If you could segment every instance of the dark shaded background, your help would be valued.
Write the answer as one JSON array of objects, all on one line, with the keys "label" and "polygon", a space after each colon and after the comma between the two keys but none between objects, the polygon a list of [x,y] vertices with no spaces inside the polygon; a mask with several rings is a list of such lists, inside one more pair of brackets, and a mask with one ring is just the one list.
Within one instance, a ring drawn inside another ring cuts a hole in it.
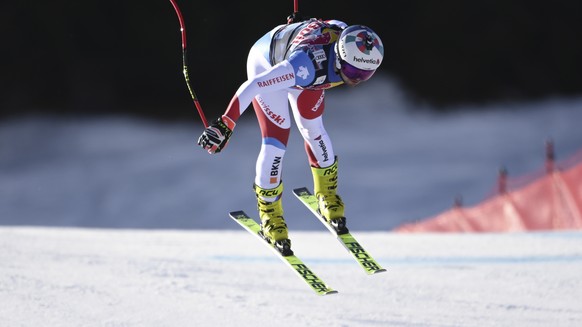
[{"label": "dark shaded background", "polygon": [[[363,23],[375,29],[385,42],[386,54],[381,71],[395,78],[411,96],[437,110],[447,110],[459,104],[514,100],[533,100],[551,96],[571,96],[582,94],[582,1],[432,0],[394,0],[390,1],[299,1],[300,11],[308,16],[340,19],[350,23]],[[49,1],[4,1],[0,6],[1,63],[0,100],[1,117],[40,112],[75,114],[96,114],[118,112],[167,119],[198,118],[182,76],[181,45],[178,20],[169,0],[141,1],[69,1]],[[237,88],[245,79],[245,63],[248,50],[257,38],[275,25],[282,23],[293,10],[293,1],[196,1],[178,0],[186,22],[189,68],[192,85],[209,119],[223,111]]]}]

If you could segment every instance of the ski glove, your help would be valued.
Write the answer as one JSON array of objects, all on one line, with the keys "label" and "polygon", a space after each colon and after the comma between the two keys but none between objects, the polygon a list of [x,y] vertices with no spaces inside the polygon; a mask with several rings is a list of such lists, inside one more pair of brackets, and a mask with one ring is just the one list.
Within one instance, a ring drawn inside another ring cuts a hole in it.
[{"label": "ski glove", "polygon": [[198,140],[198,145],[207,150],[211,154],[218,153],[225,148],[232,134],[232,130],[234,129],[235,125],[234,121],[228,117],[223,115],[223,116],[212,122],[204,131]]},{"label": "ski glove", "polygon": [[298,12],[293,12],[293,14],[289,15],[287,18],[287,24],[291,24],[293,23],[305,21],[304,17]]}]

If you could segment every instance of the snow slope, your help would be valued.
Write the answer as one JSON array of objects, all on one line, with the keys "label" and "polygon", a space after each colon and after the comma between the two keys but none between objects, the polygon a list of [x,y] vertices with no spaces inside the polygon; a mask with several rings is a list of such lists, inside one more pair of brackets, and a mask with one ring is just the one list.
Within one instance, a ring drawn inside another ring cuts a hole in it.
[{"label": "snow slope", "polygon": [[582,313],[582,232],[490,234],[400,234],[385,232],[354,232],[360,241],[388,271],[377,275],[367,276],[328,232],[319,231],[291,232],[295,252],[323,279],[340,293],[323,297],[315,295],[299,278],[256,239],[245,231],[202,231],[20,227],[0,227],[0,325],[13,327],[154,326],[279,326],[512,326],[579,326]]},{"label": "snow slope", "polygon": [[462,194],[468,206],[481,200],[492,188],[500,165],[505,165],[513,176],[543,167],[543,145],[548,136],[554,139],[559,160],[582,148],[582,99],[551,99],[537,103],[491,105],[482,111],[467,110],[440,116],[413,106],[392,82],[378,77],[360,88],[331,92],[326,103],[326,127],[340,156],[340,191],[345,201],[350,230],[389,272],[372,276],[365,275],[345,251],[289,192],[293,188],[311,184],[310,172],[297,131],[293,128],[285,163],[285,212],[295,253],[340,294],[322,297],[316,295],[263,245],[226,216],[232,210],[256,211],[256,203],[251,188],[260,134],[253,117],[239,123],[227,150],[211,157],[194,144],[202,128],[198,122],[165,124],[125,117],[25,117],[0,121],[0,326],[50,327],[105,326],[109,327],[158,326],[349,326],[579,326],[582,316],[582,231],[521,234],[400,234],[388,232],[391,228],[447,210],[455,196]]}]

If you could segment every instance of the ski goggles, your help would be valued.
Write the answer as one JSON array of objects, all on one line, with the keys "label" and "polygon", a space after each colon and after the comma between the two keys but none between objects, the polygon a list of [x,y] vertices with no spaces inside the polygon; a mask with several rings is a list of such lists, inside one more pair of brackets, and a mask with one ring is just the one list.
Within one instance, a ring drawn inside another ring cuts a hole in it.
[{"label": "ski goggles", "polygon": [[374,74],[375,70],[363,70],[355,67],[343,60],[340,60],[340,65],[343,75],[347,78],[352,82],[357,83],[367,80]]}]

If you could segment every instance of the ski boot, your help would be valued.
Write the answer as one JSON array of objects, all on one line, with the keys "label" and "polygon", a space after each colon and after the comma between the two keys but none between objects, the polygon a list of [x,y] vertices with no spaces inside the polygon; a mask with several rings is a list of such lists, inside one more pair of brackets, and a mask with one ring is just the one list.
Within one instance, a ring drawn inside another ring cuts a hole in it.
[{"label": "ski boot", "polygon": [[337,156],[332,166],[324,168],[311,167],[314,181],[314,193],[318,200],[318,211],[323,218],[332,226],[338,235],[349,233],[349,231],[346,226],[346,219],[344,215],[344,204],[339,195],[337,195],[337,180],[338,176],[337,171],[338,165]]},{"label": "ski boot", "polygon": [[[291,249],[291,242],[288,237],[288,231],[287,226],[283,217],[282,198],[283,185],[282,182],[276,188],[270,189],[264,189],[255,184],[254,185],[254,190],[257,198],[259,215],[261,222],[261,235],[265,240],[271,244],[284,256],[294,255]],[[272,201],[268,201],[264,198],[272,198],[276,198]]]}]

